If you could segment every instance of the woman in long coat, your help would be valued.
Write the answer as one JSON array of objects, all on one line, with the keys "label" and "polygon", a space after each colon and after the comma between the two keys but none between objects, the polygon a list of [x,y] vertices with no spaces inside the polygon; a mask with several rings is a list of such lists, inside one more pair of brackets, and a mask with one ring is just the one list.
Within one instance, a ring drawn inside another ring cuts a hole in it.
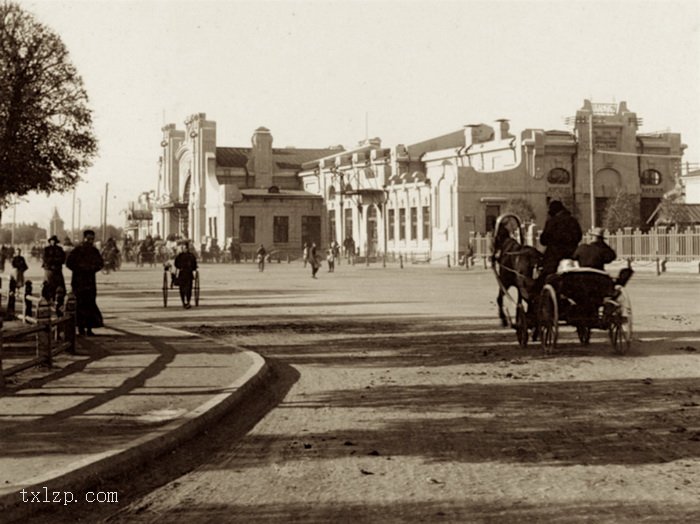
[{"label": "woman in long coat", "polygon": [[65,265],[73,272],[71,281],[72,291],[76,298],[77,306],[76,317],[79,334],[83,335],[94,336],[92,329],[103,326],[103,321],[101,313],[96,303],[97,288],[95,275],[103,268],[104,262],[102,256],[94,245],[95,233],[90,230],[85,230],[83,242],[69,253]]}]

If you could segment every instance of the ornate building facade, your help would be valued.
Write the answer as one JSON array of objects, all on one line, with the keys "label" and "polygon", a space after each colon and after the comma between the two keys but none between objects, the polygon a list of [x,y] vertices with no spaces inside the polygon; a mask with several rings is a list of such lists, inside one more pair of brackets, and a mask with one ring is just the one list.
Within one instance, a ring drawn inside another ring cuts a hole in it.
[{"label": "ornate building facade", "polygon": [[384,148],[379,139],[368,140],[355,149],[336,153],[305,164],[300,174],[305,190],[323,197],[326,207],[327,241],[351,236],[362,254],[397,253],[424,253],[427,258],[435,259],[448,255],[459,257],[467,248],[471,233],[492,231],[497,217],[515,200],[525,201],[533,210],[537,226],[543,227],[549,200],[561,199],[579,219],[584,230],[600,224],[611,201],[621,195],[630,195],[639,216],[639,224],[645,224],[665,194],[678,187],[683,146],[678,132],[639,134],[640,119],[625,104],[594,104],[587,100],[572,119],[573,131],[526,129],[518,136],[512,134],[507,120],[498,120],[491,125],[477,124],[415,144]]},{"label": "ornate building facade", "polygon": [[199,246],[215,242],[222,248],[227,248],[233,241],[245,251],[254,251],[261,242],[270,251],[298,253],[303,242],[314,241],[320,244],[324,236],[323,201],[319,195],[303,191],[298,175],[303,163],[336,152],[331,148],[320,149],[272,148],[273,139],[269,130],[263,127],[256,129],[252,137],[252,147],[218,147],[217,142],[216,122],[207,119],[203,112],[187,117],[184,130],[178,130],[174,123],[164,126],[154,213],[154,234],[164,238],[172,236],[189,238]]}]

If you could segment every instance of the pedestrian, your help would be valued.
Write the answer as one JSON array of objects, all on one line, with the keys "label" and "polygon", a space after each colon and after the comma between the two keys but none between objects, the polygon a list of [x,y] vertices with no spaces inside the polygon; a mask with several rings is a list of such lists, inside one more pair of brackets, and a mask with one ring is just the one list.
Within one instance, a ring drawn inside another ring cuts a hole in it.
[{"label": "pedestrian", "polygon": [[262,242],[256,252],[256,260],[258,264],[258,268],[260,272],[264,271],[265,264],[265,260],[267,255],[267,253]]},{"label": "pedestrian", "polygon": [[312,242],[309,252],[309,261],[311,265],[312,271],[312,278],[316,279],[317,277],[316,275],[320,267],[320,262],[318,257],[316,244]]},{"label": "pedestrian", "polygon": [[[54,235],[48,239],[49,245],[43,249],[42,266],[44,270],[44,282],[42,290],[42,295],[46,300],[51,302],[65,295],[65,281],[62,271],[62,267],[66,260],[66,255],[63,249],[59,244],[58,236]],[[59,288],[63,289],[61,293],[57,293]],[[63,304],[56,304],[60,307]]]},{"label": "pedestrian", "polygon": [[27,263],[25,259],[22,255],[21,249],[17,249],[16,254],[12,259],[11,264],[13,271],[17,287],[19,288],[24,286],[24,273],[27,271],[28,267]]},{"label": "pedestrian", "polygon": [[355,243],[353,238],[349,234],[344,241],[343,246],[345,250],[345,253],[348,263],[353,263],[355,254]]},{"label": "pedestrian", "polygon": [[334,252],[332,248],[329,248],[327,251],[328,272],[334,272],[335,262],[335,257]]},{"label": "pedestrian", "polygon": [[309,246],[307,242],[304,242],[303,247],[302,254],[303,266],[305,269],[309,260]]},{"label": "pedestrian", "polygon": [[616,258],[616,253],[605,241],[603,229],[598,227],[592,229],[591,234],[593,241],[587,244],[581,244],[575,251],[572,258],[579,262],[579,267],[588,267],[600,270],[604,270],[604,265],[613,262]]},{"label": "pedestrian", "polygon": [[83,234],[83,242],[71,250],[66,259],[66,265],[72,272],[71,284],[73,293],[76,298],[76,317],[79,335],[95,336],[93,329],[104,326],[102,315],[96,303],[97,290],[96,275],[104,266],[103,258],[95,245],[95,231],[86,229]]},{"label": "pedestrian", "polygon": [[340,266],[340,246],[336,240],[333,240],[332,244],[331,245],[331,249],[333,253],[334,260],[334,264],[336,261]]},{"label": "pedestrian", "polygon": [[183,241],[181,245],[181,251],[176,257],[174,261],[174,265],[178,272],[177,274],[176,281],[179,287],[180,295],[184,309],[190,309],[190,304],[194,280],[198,269],[196,256],[190,252],[189,246],[189,242]]}]

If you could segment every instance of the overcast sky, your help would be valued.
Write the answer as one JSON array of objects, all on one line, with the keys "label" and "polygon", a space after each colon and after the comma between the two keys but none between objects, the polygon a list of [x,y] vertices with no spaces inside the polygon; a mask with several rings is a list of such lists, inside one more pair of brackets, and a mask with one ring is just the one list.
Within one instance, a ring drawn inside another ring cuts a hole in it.
[{"label": "overcast sky", "polygon": [[[596,102],[625,101],[644,121],[642,133],[668,129],[682,134],[688,162],[700,161],[700,1],[624,1],[610,2],[556,1],[360,1],[308,2],[169,1],[19,0],[20,4],[62,37],[89,93],[100,148],[99,156],[76,191],[82,203],[81,226],[99,224],[100,197],[109,181],[109,222],[123,224],[123,208],[141,192],[155,188],[162,124],[173,122],[181,129],[188,114],[202,112],[217,122],[218,146],[249,146],[253,129],[264,125],[272,131],[274,146],[321,147],[338,144],[350,147],[365,138],[365,114],[370,137],[379,136],[385,146],[415,142],[461,128],[466,124],[509,118],[515,134],[526,128],[565,129],[564,118],[574,114],[586,97]],[[55,205],[70,229],[72,197],[68,196],[34,197],[17,207],[17,221],[37,221],[45,228]],[[3,223],[12,218],[9,209],[3,216]]]}]

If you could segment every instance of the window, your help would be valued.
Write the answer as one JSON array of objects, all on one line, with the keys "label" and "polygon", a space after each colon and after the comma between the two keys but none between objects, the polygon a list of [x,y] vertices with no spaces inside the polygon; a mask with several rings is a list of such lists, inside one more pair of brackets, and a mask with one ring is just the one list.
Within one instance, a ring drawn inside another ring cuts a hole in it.
[{"label": "window", "polygon": [[569,184],[571,180],[571,176],[569,172],[562,168],[555,168],[550,170],[547,176],[548,183],[553,184]]},{"label": "window", "polygon": [[655,186],[661,184],[662,177],[660,172],[654,169],[647,169],[641,173],[640,177],[640,181],[642,185],[648,185]]},{"label": "window", "polygon": [[273,243],[288,243],[289,239],[289,216],[273,216]]},{"label": "window", "polygon": [[255,243],[255,216],[240,216],[239,221],[239,237],[241,243]]},{"label": "window", "polygon": [[321,243],[321,216],[301,216],[301,224],[302,244],[307,243],[310,245],[315,242],[318,247]]},{"label": "window", "polygon": [[406,209],[404,208],[400,208],[399,211],[399,240],[405,240],[406,226]]},{"label": "window", "polygon": [[425,240],[430,238],[430,208],[427,206],[423,206],[422,209],[423,220],[422,229],[422,239]]},{"label": "window", "polygon": [[394,241],[395,237],[395,209],[388,209],[388,240]]},{"label": "window", "polygon": [[413,240],[417,239],[418,222],[418,218],[417,207],[410,207],[410,221],[411,219],[410,228],[410,239]]}]

